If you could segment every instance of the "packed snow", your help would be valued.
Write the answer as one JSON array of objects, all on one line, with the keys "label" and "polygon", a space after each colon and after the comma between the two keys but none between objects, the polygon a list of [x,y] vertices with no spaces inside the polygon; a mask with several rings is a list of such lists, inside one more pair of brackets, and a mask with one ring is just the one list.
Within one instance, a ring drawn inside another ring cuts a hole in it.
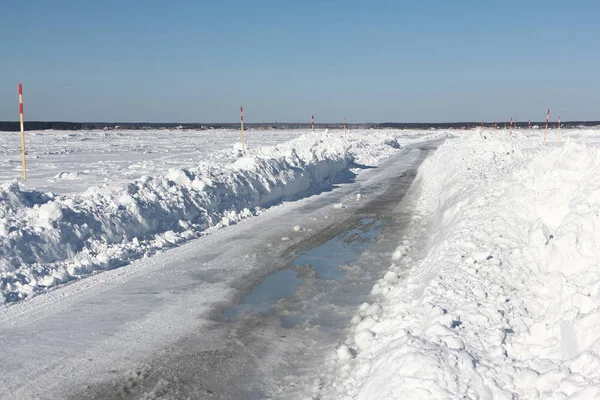
[{"label": "packed snow", "polygon": [[[236,141],[239,131],[178,132],[98,131],[69,133],[55,132],[28,133],[29,171],[29,180],[24,184],[14,180],[0,184],[0,303],[18,301],[30,295],[101,270],[111,269],[189,240],[216,228],[226,227],[276,204],[327,190],[331,185],[351,178],[352,172],[366,166],[372,166],[395,153],[401,144],[442,134],[368,130],[350,133],[346,139],[341,132],[256,131],[247,133],[247,151],[242,154]],[[5,154],[0,170],[3,177],[19,175],[20,154],[6,145],[0,149]],[[77,182],[76,191],[67,190],[72,182]]]},{"label": "packed snow", "polygon": [[598,146],[599,130],[563,130],[561,143],[557,142],[559,131],[549,131],[547,144],[543,145],[542,132],[516,131],[511,137],[507,131],[479,130],[465,133],[441,146],[421,167],[411,196],[412,224],[404,231],[398,233],[398,247],[393,254],[389,271],[372,288],[373,303],[364,303],[350,323],[352,327],[348,336],[331,354],[323,376],[319,398],[364,399],[425,399],[478,398],[483,399],[550,398],[587,399],[600,397],[600,154]]}]

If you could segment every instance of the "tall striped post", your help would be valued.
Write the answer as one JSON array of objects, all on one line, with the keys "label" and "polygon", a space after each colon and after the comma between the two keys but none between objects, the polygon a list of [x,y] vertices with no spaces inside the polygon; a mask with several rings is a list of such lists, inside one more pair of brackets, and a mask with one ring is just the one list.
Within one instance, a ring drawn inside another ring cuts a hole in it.
[{"label": "tall striped post", "polygon": [[244,125],[243,110],[243,106],[240,106],[240,113],[241,131],[241,137],[242,153],[244,150]]},{"label": "tall striped post", "polygon": [[22,85],[20,82],[18,85],[19,94],[20,114],[20,125],[21,139],[22,153],[21,151],[22,159],[22,172],[23,180],[27,180],[26,169],[25,146],[24,124],[23,107],[23,92]]},{"label": "tall striped post", "polygon": [[311,125],[312,133],[314,133],[314,115],[312,115],[311,121]]},{"label": "tall striped post", "polygon": [[544,145],[546,142],[548,127],[549,117],[550,113],[550,109],[548,109],[546,119],[546,124],[544,136]]}]

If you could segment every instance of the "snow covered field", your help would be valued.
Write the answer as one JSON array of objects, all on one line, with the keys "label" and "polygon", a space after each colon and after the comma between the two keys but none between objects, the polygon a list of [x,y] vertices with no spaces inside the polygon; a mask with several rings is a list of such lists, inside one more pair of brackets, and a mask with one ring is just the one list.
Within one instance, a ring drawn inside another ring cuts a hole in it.
[{"label": "snow covered field", "polygon": [[[233,161],[232,145],[240,140],[240,132],[233,130],[196,131],[192,130],[122,130],[50,131],[26,132],[26,144],[28,156],[28,174],[27,187],[63,194],[82,192],[92,186],[107,184],[126,183],[145,175],[154,175],[179,166],[188,167],[201,162],[224,163]],[[16,132],[0,132],[0,182],[19,179],[21,174],[20,143],[20,134]],[[278,131],[249,131],[246,138],[248,147],[276,145],[297,137],[303,132],[290,130]]]},{"label": "snow covered field", "polygon": [[563,144],[557,144],[557,131],[550,131],[548,145],[542,145],[541,132],[518,131],[514,138],[499,132],[485,130],[463,134],[460,138],[448,141],[421,166],[412,195],[413,225],[398,237],[399,246],[393,256],[389,271],[372,289],[373,303],[363,305],[351,322],[353,326],[347,340],[332,352],[322,383],[321,398],[390,399],[444,399],[448,398],[523,399],[551,398],[588,399],[600,397],[600,152],[598,145],[600,130],[562,131]]},{"label": "snow covered field", "polygon": [[[394,153],[401,144],[444,134],[427,132],[405,132],[392,130],[351,132],[346,141],[342,132],[262,131],[247,131],[247,152],[243,158],[237,149],[238,131],[215,131],[97,131],[28,133],[29,179],[25,185],[14,180],[0,183],[0,303],[18,301],[32,294],[98,271],[117,267],[196,237],[212,229],[227,226],[279,202],[317,193],[349,178],[349,169],[358,165],[372,165]],[[5,132],[7,138],[1,146],[0,176],[6,180],[19,175],[18,134]]]},{"label": "snow covered field", "polygon": [[[557,130],[550,130],[547,145],[542,144],[543,131],[517,130],[512,138],[503,130],[453,131],[452,137],[422,164],[403,211],[412,213],[411,224],[396,236],[398,244],[387,273],[372,287],[372,301],[362,305],[350,322],[348,336],[330,353],[318,379],[309,379],[308,397],[324,399],[566,398],[585,399],[600,397],[600,165],[600,129],[562,130],[562,144],[557,144]],[[48,132],[30,136],[30,180],[24,185],[10,180],[19,175],[19,154],[7,140],[0,145],[0,300],[9,304],[66,282],[120,266],[261,213],[262,209],[330,189],[333,184],[349,182],[358,165],[373,166],[397,152],[397,146],[445,136],[447,132],[414,132],[391,130],[353,131],[345,141],[341,132],[257,131],[248,133],[249,151],[242,158],[234,147],[238,131],[192,132]]]}]

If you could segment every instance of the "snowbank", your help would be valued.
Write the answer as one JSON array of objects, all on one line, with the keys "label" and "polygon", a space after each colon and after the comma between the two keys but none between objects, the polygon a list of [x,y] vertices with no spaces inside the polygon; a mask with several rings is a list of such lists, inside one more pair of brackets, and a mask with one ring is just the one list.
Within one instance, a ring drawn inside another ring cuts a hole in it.
[{"label": "snowbank", "polygon": [[[324,134],[310,134],[274,147],[257,148],[251,155],[241,157],[231,164],[204,163],[189,169],[175,168],[162,175],[146,176],[122,186],[95,186],[82,193],[61,195],[23,189],[16,181],[0,185],[0,303],[17,301],[33,293],[100,270],[118,267],[134,259],[149,255],[162,248],[173,246],[197,236],[209,228],[227,226],[276,203],[316,193],[348,177],[349,169],[357,163],[371,165],[395,152],[397,142],[381,136],[345,140],[338,135]],[[75,179],[70,176],[58,175],[57,179]]]},{"label": "snowbank", "polygon": [[363,305],[355,318],[352,335],[332,356],[338,376],[329,384],[330,397],[365,399],[400,399],[480,398],[484,399],[549,398],[587,399],[600,397],[600,150],[573,141],[543,146],[539,137],[495,137],[497,133],[481,131],[447,142],[420,168],[413,224],[394,255],[390,271],[372,289],[379,302]]}]

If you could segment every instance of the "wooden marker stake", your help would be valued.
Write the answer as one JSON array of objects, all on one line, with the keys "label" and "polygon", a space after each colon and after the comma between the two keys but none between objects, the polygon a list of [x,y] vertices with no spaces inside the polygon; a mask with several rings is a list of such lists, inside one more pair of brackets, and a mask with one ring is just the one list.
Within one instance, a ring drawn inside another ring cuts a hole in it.
[{"label": "wooden marker stake", "polygon": [[21,151],[22,159],[22,174],[23,180],[27,180],[26,167],[25,144],[24,126],[23,103],[23,92],[22,85],[20,82],[18,86],[19,93],[20,115],[20,123],[21,141],[22,153]]}]

